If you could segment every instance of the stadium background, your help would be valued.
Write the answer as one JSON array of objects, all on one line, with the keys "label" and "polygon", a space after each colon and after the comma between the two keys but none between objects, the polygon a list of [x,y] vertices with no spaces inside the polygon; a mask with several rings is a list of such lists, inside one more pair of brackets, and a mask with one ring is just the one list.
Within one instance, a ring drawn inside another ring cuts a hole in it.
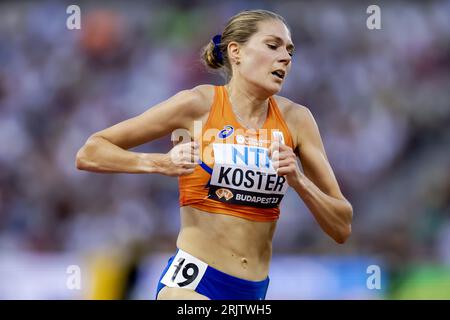
[{"label": "stadium background", "polygon": [[[97,174],[75,170],[75,154],[90,134],[141,112],[181,90],[205,83],[223,84],[220,77],[205,71],[199,59],[200,48],[222,29],[228,18],[241,10],[260,8],[276,11],[286,18],[292,29],[292,38],[297,48],[292,69],[281,94],[310,108],[318,123],[329,159],[343,191],[354,206],[353,234],[345,245],[337,245],[322,232],[304,205],[291,190],[285,198],[275,238],[268,299],[359,299],[450,298],[450,90],[450,1],[404,2],[377,2],[381,9],[381,30],[369,30],[366,25],[368,2],[229,1],[80,2],[82,30],[67,30],[66,25],[68,2],[0,2],[0,299],[153,299],[157,278],[174,249],[179,222],[177,179],[157,175]],[[134,149],[143,152],[168,152],[172,144],[168,137]],[[368,268],[379,265],[381,273],[381,289],[367,288]],[[70,287],[71,265],[81,272],[80,289]]]}]

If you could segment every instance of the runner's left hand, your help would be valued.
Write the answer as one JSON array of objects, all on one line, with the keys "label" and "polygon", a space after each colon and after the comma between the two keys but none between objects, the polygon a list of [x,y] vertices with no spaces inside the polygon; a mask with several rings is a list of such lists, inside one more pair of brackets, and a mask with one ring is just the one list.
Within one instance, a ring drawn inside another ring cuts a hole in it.
[{"label": "runner's left hand", "polygon": [[303,174],[299,168],[296,155],[291,148],[280,141],[280,138],[277,137],[275,141],[270,144],[269,151],[269,158],[271,156],[272,164],[278,175],[282,175],[285,176],[288,183],[292,188],[299,183],[301,178]]}]

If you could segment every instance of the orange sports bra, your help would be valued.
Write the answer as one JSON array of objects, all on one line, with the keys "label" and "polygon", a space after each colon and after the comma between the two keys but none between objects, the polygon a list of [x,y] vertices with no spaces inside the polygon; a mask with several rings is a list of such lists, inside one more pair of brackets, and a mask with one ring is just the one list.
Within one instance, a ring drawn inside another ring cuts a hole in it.
[{"label": "orange sports bra", "polygon": [[233,112],[224,86],[215,86],[214,100],[207,120],[203,127],[199,138],[200,146],[200,162],[192,174],[179,177],[180,206],[190,206],[210,213],[231,215],[255,221],[273,221],[278,219],[280,211],[279,204],[289,186],[284,176],[278,176],[268,155],[268,148],[275,137],[279,136],[282,142],[294,149],[291,135],[274,98],[270,96],[269,101],[268,115],[264,124],[260,130],[247,129],[240,125]]}]

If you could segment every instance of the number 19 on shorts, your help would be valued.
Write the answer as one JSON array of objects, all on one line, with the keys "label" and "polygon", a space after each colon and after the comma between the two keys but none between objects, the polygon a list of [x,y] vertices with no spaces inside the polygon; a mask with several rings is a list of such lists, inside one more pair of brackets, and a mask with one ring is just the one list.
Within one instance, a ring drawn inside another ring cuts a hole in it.
[{"label": "number 19 on shorts", "polygon": [[181,250],[179,250],[173,260],[167,271],[163,277],[161,281],[164,284],[169,287],[175,287],[191,289],[195,290],[197,286],[204,274],[208,266],[207,264],[200,260]]}]

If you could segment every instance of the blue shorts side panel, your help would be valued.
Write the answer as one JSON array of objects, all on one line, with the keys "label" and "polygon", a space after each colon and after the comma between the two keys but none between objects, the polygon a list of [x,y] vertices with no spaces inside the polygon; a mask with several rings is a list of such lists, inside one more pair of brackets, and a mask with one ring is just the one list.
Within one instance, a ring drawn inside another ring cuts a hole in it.
[{"label": "blue shorts side panel", "polygon": [[157,299],[157,297],[161,289],[166,286],[161,282],[161,281],[171,264],[176,254],[175,255],[169,258],[167,265],[163,271],[159,279],[157,287],[155,299]]}]

